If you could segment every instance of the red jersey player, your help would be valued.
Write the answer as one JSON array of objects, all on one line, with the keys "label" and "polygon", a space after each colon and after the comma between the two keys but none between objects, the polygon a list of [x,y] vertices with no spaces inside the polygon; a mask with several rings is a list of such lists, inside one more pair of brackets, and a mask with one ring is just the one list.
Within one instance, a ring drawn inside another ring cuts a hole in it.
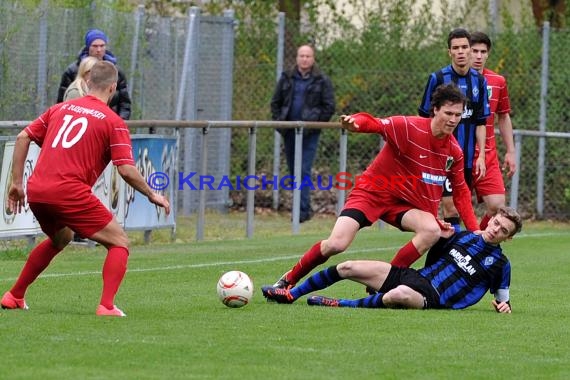
[{"label": "red jersey player", "polygon": [[291,287],[317,266],[327,261],[330,256],[340,253],[347,249],[358,231],[380,219],[404,231],[413,231],[416,235],[397,253],[396,266],[409,266],[440,239],[442,229],[451,229],[451,224],[438,221],[437,212],[443,189],[443,183],[448,175],[455,190],[453,194],[454,201],[468,229],[477,230],[477,221],[472,208],[470,192],[464,180],[463,167],[463,153],[452,133],[460,121],[466,99],[455,84],[439,86],[433,94],[430,118],[411,116],[396,116],[378,119],[364,113],[341,117],[342,126],[352,131],[381,134],[387,142],[374,161],[366,170],[349,195],[346,203],[329,237],[317,243],[300,258],[299,262],[274,285],[276,291]]},{"label": "red jersey player", "polygon": [[[484,230],[488,222],[498,209],[505,206],[505,188],[498,158],[494,130],[495,113],[497,117],[497,122],[506,150],[504,159],[503,170],[508,168],[507,174],[509,178],[516,172],[515,153],[512,128],[510,116],[510,103],[507,85],[505,78],[485,67],[491,48],[491,40],[487,35],[481,32],[473,32],[471,36],[471,66],[485,76],[487,82],[491,116],[487,118],[486,129],[485,157],[487,172],[484,178],[474,178],[474,187],[479,202],[484,202],[486,206],[486,212],[480,223],[480,229]],[[475,156],[478,157],[478,151]]]},{"label": "red jersey player", "polygon": [[13,158],[12,179],[7,206],[14,212],[20,212],[26,197],[22,182],[24,163],[31,140],[39,145],[41,149],[37,164],[27,184],[27,201],[47,238],[32,250],[18,278],[12,288],[2,296],[1,304],[4,309],[28,309],[24,296],[31,283],[46,269],[50,262],[71,240],[74,231],[105,246],[108,251],[103,267],[103,286],[101,299],[95,314],[103,316],[126,316],[123,312],[114,305],[114,299],[126,271],[129,252],[127,235],[110,212],[92,192],[92,186],[110,161],[117,167],[119,173],[128,184],[146,196],[150,202],[165,208],[166,214],[170,212],[169,201],[163,196],[153,192],[134,165],[129,131],[124,121],[106,105],[116,89],[118,74],[114,64],[101,60],[93,66],[90,75],[88,95],[71,101],[54,105],[17,135]]}]

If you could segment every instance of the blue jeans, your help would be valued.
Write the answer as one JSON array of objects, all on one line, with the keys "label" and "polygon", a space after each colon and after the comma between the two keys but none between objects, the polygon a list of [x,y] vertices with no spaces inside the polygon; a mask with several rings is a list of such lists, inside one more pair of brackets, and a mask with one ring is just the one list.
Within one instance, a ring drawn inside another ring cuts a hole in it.
[{"label": "blue jeans", "polygon": [[[299,184],[304,177],[311,178],[311,171],[318,147],[318,142],[320,134],[320,130],[318,131],[311,131],[303,134],[301,178],[294,180]],[[287,129],[283,135],[284,144],[287,164],[290,175],[294,175],[295,141],[295,129]],[[309,219],[312,213],[310,198],[310,187],[304,186],[301,190],[300,215],[300,220]]]}]

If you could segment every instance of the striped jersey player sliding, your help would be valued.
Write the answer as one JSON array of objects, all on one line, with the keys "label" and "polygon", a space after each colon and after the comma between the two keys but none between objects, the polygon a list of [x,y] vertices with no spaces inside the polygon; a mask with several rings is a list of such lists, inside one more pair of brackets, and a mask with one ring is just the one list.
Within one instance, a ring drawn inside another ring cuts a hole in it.
[{"label": "striped jersey player sliding", "polygon": [[492,305],[498,313],[511,313],[509,289],[511,276],[511,268],[509,260],[502,252],[500,243],[512,238],[522,227],[521,216],[513,209],[504,206],[493,216],[485,230],[478,233],[465,231],[455,234],[447,229],[443,237],[429,250],[425,265],[422,269],[401,268],[382,261],[359,260],[344,262],[316,273],[299,285],[290,289],[281,289],[263,286],[262,291],[265,297],[280,303],[292,303],[300,297],[309,293],[326,288],[339,281],[347,279],[363,284],[378,292],[361,299],[339,299],[313,295],[306,300],[309,305],[339,307],[437,309],[462,309],[475,304],[490,290],[494,295]]}]

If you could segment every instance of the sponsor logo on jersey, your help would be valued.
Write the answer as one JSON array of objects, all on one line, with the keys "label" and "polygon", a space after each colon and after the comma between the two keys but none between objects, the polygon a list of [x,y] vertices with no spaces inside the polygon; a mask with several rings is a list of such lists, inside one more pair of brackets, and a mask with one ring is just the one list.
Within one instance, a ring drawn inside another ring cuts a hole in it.
[{"label": "sponsor logo on jersey", "polygon": [[492,95],[492,86],[487,86],[488,98],[489,99],[491,99]]},{"label": "sponsor logo on jersey", "polygon": [[460,269],[469,274],[472,275],[476,273],[476,271],[470,263],[470,262],[472,258],[470,255],[464,255],[460,252],[458,251],[454,248],[450,249],[450,254],[454,259]]},{"label": "sponsor logo on jersey", "polygon": [[425,183],[429,184],[433,184],[441,186],[443,185],[447,177],[444,175],[437,175],[429,173],[423,172],[422,173],[422,181]]}]

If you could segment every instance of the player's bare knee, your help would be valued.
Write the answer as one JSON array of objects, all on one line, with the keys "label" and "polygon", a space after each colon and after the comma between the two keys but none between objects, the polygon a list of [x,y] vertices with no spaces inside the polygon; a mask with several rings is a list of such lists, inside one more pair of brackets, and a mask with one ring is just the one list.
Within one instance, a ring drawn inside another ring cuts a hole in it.
[{"label": "player's bare knee", "polygon": [[352,276],[353,274],[354,262],[352,261],[346,261],[337,265],[337,270],[341,278],[347,278]]},{"label": "player's bare knee", "polygon": [[325,249],[323,253],[323,254],[327,256],[331,256],[342,252],[346,250],[348,245],[348,243],[342,239],[334,238],[330,238],[326,240],[325,245]]},{"label": "player's bare knee", "polygon": [[422,228],[417,233],[425,243],[429,246],[433,245],[438,241],[441,236],[441,227],[434,220],[434,223],[428,223],[422,226]]},{"label": "player's bare knee", "polygon": [[383,298],[383,302],[388,306],[394,307],[401,306],[409,306],[412,299],[412,295],[407,287],[399,286],[391,290],[386,293]]},{"label": "player's bare knee", "polygon": [[400,300],[401,298],[399,292],[395,289],[393,289],[385,293],[382,299],[383,303],[388,307],[393,308],[397,307],[401,305],[401,301]]}]

